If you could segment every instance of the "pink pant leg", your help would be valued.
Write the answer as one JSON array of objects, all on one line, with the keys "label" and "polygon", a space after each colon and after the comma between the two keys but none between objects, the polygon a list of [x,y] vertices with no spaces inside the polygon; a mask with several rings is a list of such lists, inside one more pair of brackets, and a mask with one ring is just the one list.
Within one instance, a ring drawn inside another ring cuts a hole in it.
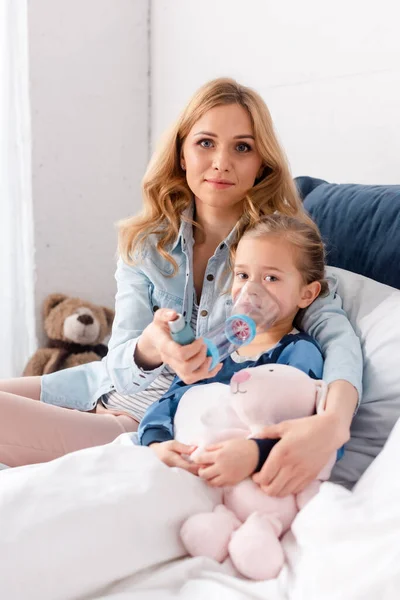
[{"label": "pink pant leg", "polygon": [[20,396],[33,399],[34,400],[39,400],[41,391],[41,376],[33,376],[31,377],[23,377],[4,380],[0,380],[0,392],[8,392]]},{"label": "pink pant leg", "polygon": [[[0,401],[0,462],[10,466],[18,466],[48,461],[73,451],[89,447],[106,444],[112,441],[122,433],[136,431],[138,424],[134,419],[126,415],[117,415],[105,412],[82,412],[53,406],[36,401],[40,394],[40,378],[24,378],[0,382]],[[16,389],[31,396],[24,397],[15,393]]]}]

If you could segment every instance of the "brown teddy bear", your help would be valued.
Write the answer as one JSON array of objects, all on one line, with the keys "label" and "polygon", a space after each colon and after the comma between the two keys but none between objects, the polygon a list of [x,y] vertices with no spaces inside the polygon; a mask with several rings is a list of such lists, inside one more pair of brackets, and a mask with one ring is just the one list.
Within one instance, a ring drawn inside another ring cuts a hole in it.
[{"label": "brown teddy bear", "polygon": [[95,361],[101,360],[107,353],[107,347],[101,343],[106,336],[110,334],[114,315],[113,310],[86,302],[78,298],[72,298],[62,294],[51,294],[45,300],[43,305],[44,327],[49,339],[48,346],[37,350],[24,369],[23,376],[31,376],[47,374],[63,369]]}]

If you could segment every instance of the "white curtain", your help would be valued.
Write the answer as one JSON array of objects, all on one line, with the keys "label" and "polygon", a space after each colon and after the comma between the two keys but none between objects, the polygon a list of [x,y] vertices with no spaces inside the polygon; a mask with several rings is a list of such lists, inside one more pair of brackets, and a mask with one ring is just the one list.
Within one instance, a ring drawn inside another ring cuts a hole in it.
[{"label": "white curtain", "polygon": [[29,356],[34,350],[36,345],[34,307],[34,255],[31,186],[31,143],[29,93],[27,0],[0,0],[0,378],[19,376]]}]

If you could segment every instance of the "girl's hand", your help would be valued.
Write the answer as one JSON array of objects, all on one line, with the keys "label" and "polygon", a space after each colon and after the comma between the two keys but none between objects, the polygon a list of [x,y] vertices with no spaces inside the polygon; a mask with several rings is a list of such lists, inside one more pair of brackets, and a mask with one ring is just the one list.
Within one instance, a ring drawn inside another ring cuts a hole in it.
[{"label": "girl's hand", "polygon": [[251,475],[255,470],[257,466],[259,458],[258,446],[254,440],[240,439],[232,439],[207,447],[203,453],[195,458],[194,462],[200,466],[198,473],[201,478],[207,481],[210,486],[217,487],[235,485]]},{"label": "girl's hand", "polygon": [[160,460],[168,466],[173,467],[178,467],[188,471],[196,475],[198,474],[199,466],[185,459],[182,455],[190,455],[195,450],[196,446],[190,446],[180,443],[175,440],[172,440],[163,442],[150,444],[150,448],[154,451]]},{"label": "girl's hand", "polygon": [[282,439],[275,445],[259,473],[253,475],[253,479],[268,495],[281,497],[298,493],[314,480],[328,461],[333,453],[349,439],[349,432],[344,430],[333,414],[324,414],[286,421],[277,425],[265,427],[261,434],[257,434],[258,438]]},{"label": "girl's hand", "polygon": [[214,378],[221,368],[222,364],[218,365],[210,372],[211,357],[206,357],[207,347],[202,339],[198,339],[186,346],[181,346],[172,339],[168,325],[168,321],[173,320],[177,313],[170,309],[159,309],[155,314],[152,322],[145,329],[139,339],[136,347],[135,358],[136,363],[146,370],[151,370],[163,363],[167,363],[184,383],[191,384],[203,379]]}]

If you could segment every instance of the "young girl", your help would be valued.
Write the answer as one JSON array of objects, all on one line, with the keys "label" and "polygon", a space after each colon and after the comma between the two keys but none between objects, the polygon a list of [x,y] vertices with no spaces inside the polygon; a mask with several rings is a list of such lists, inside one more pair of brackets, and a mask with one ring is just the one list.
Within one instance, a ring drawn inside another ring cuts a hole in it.
[{"label": "young girl", "polygon": [[[324,247],[316,227],[302,222],[295,218],[276,214],[264,218],[247,230],[241,239],[234,255],[232,297],[236,298],[239,291],[248,281],[263,285],[280,306],[280,314],[273,326],[263,333],[259,333],[251,343],[241,348],[223,361],[222,368],[214,378],[192,384],[201,385],[216,382],[228,384],[234,373],[242,369],[262,364],[277,363],[294,366],[314,378],[321,379],[323,369],[323,359],[321,351],[314,339],[294,327],[294,320],[299,310],[307,307],[320,295],[325,295],[329,289],[324,278]],[[213,446],[195,460],[192,470],[214,486],[234,485],[261,468],[274,444],[274,440],[256,440],[234,439]],[[173,440],[173,421],[180,399],[191,386],[177,379],[166,394],[149,408],[140,424],[138,435],[140,444],[152,447],[163,462],[177,465],[173,460],[175,454],[183,445]],[[186,445],[184,451],[190,452]]]},{"label": "young girl", "polygon": [[[184,382],[191,383],[215,376],[216,370],[210,372],[203,335],[226,318],[226,296],[220,292],[230,288],[230,274],[227,265],[231,246],[236,244],[246,229],[256,223],[261,216],[280,212],[309,222],[295,188],[286,159],[276,138],[268,109],[259,94],[229,79],[218,79],[203,86],[193,97],[153,158],[143,181],[144,210],[142,214],[121,224],[119,239],[120,258],[116,274],[117,283],[116,312],[108,354],[103,360],[41,377],[0,381],[0,462],[13,466],[46,461],[78,449],[110,442],[124,431],[135,431],[147,408],[165,393],[176,373]],[[341,301],[336,292],[337,282],[331,277],[329,294],[313,303],[302,318],[302,328],[317,339],[325,358],[324,379],[329,385],[326,417],[291,421],[280,434],[281,439],[265,466],[264,476],[271,485],[271,493],[291,493],[293,485],[306,485],[321,469],[330,453],[348,440],[352,417],[361,393],[362,359],[359,341],[341,307]],[[182,313],[191,322],[197,309],[196,329],[197,341],[182,348],[171,339],[165,315],[158,307],[166,307]]]}]

